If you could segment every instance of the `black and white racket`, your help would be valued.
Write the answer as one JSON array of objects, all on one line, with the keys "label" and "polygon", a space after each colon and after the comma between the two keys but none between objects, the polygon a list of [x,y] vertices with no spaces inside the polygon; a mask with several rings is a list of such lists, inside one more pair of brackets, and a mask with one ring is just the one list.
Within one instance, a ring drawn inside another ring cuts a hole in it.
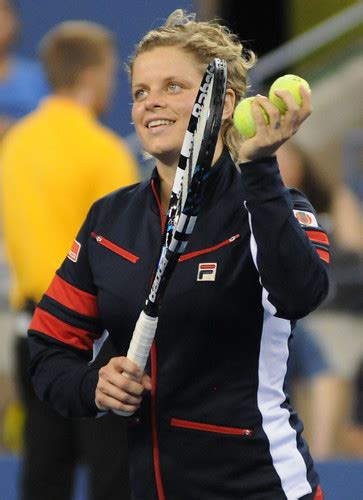
[{"label": "black and white racket", "polygon": [[[163,238],[163,245],[153,281],[143,309],[137,321],[126,357],[137,364],[140,370],[144,370],[157,329],[158,319],[161,302],[171,275],[181,254],[185,249],[197,219],[205,181],[210,171],[220,128],[225,97],[227,80],[227,66],[225,61],[215,58],[208,66],[201,83],[192,111],[191,116],[182,146],[180,157],[174,181],[168,210]],[[116,411],[119,415],[128,416],[133,413],[121,411]]]}]

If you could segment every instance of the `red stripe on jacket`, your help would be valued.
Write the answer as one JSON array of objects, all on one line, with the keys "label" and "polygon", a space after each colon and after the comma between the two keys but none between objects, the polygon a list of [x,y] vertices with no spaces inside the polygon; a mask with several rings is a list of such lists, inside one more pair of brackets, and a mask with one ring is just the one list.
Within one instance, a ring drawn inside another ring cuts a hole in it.
[{"label": "red stripe on jacket", "polygon": [[320,485],[318,485],[314,498],[314,500],[324,500],[323,492],[322,491]]},{"label": "red stripe on jacket", "polygon": [[321,248],[316,248],[316,250],[318,254],[320,257],[320,259],[328,263],[330,263],[330,255],[328,251],[327,250],[319,249]]},{"label": "red stripe on jacket", "polygon": [[[314,243],[318,244],[321,243],[327,245],[329,245],[329,240],[327,235],[323,231],[307,230],[306,233],[309,238],[314,245]],[[330,253],[328,249],[324,249],[317,247],[315,247],[320,259],[328,263],[330,263]]]},{"label": "red stripe on jacket", "polygon": [[236,240],[240,238],[240,234],[237,234],[220,243],[211,247],[205,249],[199,250],[181,255],[179,258],[179,262],[182,262],[201,255],[212,252],[232,243]]},{"label": "red stripe on jacket", "polygon": [[329,245],[329,240],[327,234],[322,231],[318,231],[308,230],[306,232],[310,240],[317,242],[322,243]]},{"label": "red stripe on jacket", "polygon": [[99,316],[96,300],[96,296],[83,291],[69,284],[57,275],[56,274],[45,294],[60,303],[66,307],[84,315],[95,318]]},{"label": "red stripe on jacket", "polygon": [[56,339],[66,344],[79,349],[86,350],[92,349],[93,344],[94,334],[90,332],[73,326],[66,323],[47,312],[37,307],[29,328],[30,330],[34,330]]}]

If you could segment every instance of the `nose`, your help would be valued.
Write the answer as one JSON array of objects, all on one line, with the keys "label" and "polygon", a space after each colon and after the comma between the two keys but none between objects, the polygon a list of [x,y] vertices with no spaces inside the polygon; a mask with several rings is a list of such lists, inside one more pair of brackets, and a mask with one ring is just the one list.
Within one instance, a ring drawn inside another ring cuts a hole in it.
[{"label": "nose", "polygon": [[157,108],[165,109],[166,105],[165,99],[163,96],[161,92],[155,91],[150,91],[145,101],[145,109],[148,111],[152,111]]}]

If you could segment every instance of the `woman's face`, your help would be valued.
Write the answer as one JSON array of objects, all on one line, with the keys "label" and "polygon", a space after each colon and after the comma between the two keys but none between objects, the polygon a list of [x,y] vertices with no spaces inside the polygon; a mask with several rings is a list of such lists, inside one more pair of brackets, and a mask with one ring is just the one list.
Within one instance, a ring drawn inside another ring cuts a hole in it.
[{"label": "woman's face", "polygon": [[190,54],[177,47],[158,47],[145,52],[139,55],[134,62],[132,77],[132,91],[133,97],[132,118],[138,135],[144,149],[164,164],[173,166],[177,163],[179,156],[184,136],[203,73],[202,68]]}]

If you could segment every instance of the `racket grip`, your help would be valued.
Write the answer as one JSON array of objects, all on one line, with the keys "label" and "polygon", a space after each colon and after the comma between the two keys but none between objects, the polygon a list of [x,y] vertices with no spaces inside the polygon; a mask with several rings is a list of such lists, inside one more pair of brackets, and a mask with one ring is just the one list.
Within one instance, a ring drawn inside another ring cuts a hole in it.
[{"label": "racket grip", "polygon": [[[148,359],[152,343],[154,339],[159,317],[150,317],[142,310],[136,324],[127,354],[127,358],[137,364],[141,372],[143,372]],[[123,416],[129,416],[133,414],[133,412],[129,412],[118,410],[113,410],[114,413]],[[124,377],[129,377],[125,372]]]}]

